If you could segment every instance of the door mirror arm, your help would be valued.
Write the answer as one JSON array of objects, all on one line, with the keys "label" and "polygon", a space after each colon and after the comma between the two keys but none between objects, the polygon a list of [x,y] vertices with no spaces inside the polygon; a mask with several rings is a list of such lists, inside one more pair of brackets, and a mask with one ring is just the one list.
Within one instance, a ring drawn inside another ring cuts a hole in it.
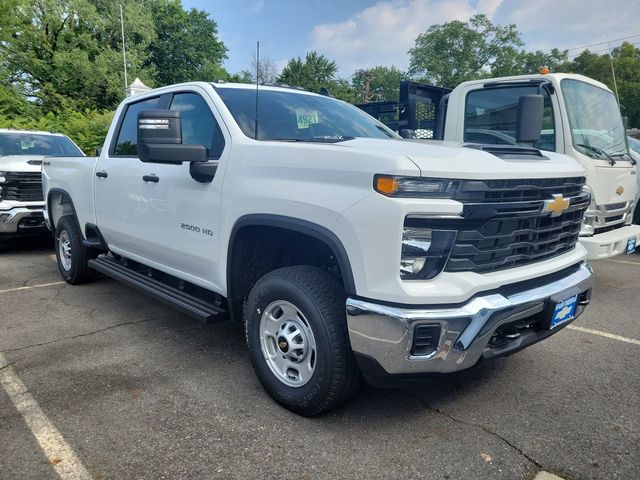
[{"label": "door mirror arm", "polygon": [[195,161],[190,163],[190,174],[193,179],[200,183],[208,183],[212,182],[217,170],[218,166],[218,160],[214,161],[204,161],[206,162]]}]

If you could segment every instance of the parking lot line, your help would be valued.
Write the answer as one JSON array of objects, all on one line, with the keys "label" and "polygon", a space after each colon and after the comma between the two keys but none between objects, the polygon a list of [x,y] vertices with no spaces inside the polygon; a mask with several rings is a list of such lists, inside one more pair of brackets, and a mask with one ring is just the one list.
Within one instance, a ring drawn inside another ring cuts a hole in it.
[{"label": "parking lot line", "polygon": [[37,440],[47,459],[47,463],[52,466],[62,480],[87,480],[92,478],[60,433],[44,413],[26,387],[14,372],[12,366],[8,364],[4,356],[0,353],[0,383],[24,420],[31,432]]},{"label": "parking lot line", "polygon": [[628,343],[634,344],[640,346],[640,340],[633,339],[592,329],[573,325],[568,325],[567,328],[573,330],[591,334]]},{"label": "parking lot line", "polygon": [[52,286],[60,285],[65,283],[64,281],[60,281],[58,282],[54,282],[45,284],[29,286],[17,287],[9,289],[1,290],[0,289],[0,294],[23,290],[25,290],[37,288],[42,288]]}]

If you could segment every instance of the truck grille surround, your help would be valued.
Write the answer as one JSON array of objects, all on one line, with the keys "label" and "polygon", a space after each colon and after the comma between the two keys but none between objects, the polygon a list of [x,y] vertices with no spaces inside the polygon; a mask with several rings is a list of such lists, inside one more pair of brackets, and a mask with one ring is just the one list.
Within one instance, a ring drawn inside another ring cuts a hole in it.
[{"label": "truck grille surround", "polygon": [[[551,179],[463,181],[453,199],[465,204],[460,218],[450,219],[425,218],[409,216],[405,219],[405,227],[430,228],[436,230],[457,230],[458,234],[444,269],[447,273],[467,271],[483,273],[522,266],[554,257],[570,251],[577,243],[584,214],[590,203],[590,195],[583,191],[585,177]],[[558,195],[569,201],[568,207],[556,216],[545,210],[545,201],[553,200]]]},{"label": "truck grille surround", "polygon": [[6,180],[4,187],[3,199],[11,201],[28,202],[36,202],[43,201],[43,197],[41,173],[37,172],[7,172],[5,176]]},{"label": "truck grille surround", "polygon": [[596,235],[621,228],[630,223],[634,209],[634,201],[628,201],[598,206],[595,217],[594,230],[594,234]]}]

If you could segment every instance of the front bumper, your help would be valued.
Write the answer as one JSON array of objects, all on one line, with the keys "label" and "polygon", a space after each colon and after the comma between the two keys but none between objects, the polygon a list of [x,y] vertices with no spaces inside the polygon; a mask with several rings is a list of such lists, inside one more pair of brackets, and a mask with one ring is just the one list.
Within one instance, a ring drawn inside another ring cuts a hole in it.
[{"label": "front bumper", "polygon": [[43,214],[44,206],[35,206],[33,207],[17,207],[7,210],[0,210],[0,235],[17,235],[42,233],[46,231]]},{"label": "front bumper", "polygon": [[579,242],[584,246],[587,251],[587,260],[596,260],[609,258],[625,252],[629,239],[636,238],[636,245],[640,245],[640,225],[628,225],[614,230],[589,237],[580,237]]},{"label": "front bumper", "polygon": [[[505,287],[473,297],[464,304],[416,308],[389,306],[353,298],[347,299],[347,317],[349,333],[352,348],[359,360],[365,376],[406,375],[437,372],[447,373],[470,368],[482,359],[507,355],[543,339],[558,331],[561,327],[550,330],[543,327],[547,318],[550,297],[563,298],[575,294],[580,294],[576,317],[581,314],[589,301],[593,280],[592,268],[584,262],[559,272],[540,278]],[[415,328],[422,325],[440,325],[440,336],[435,351],[427,355],[411,355]],[[530,325],[518,337],[506,343],[493,344],[496,334],[517,323],[519,329],[523,325]]]}]

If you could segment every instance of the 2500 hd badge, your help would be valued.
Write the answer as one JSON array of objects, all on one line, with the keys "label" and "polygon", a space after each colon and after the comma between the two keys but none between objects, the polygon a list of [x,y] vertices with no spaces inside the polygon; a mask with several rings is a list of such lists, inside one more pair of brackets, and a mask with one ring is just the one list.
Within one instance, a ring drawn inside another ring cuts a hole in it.
[{"label": "2500 hd badge", "polygon": [[213,236],[213,230],[207,228],[203,228],[193,225],[185,223],[181,223],[180,225],[181,229],[191,231],[197,233],[201,233],[208,236]]}]

